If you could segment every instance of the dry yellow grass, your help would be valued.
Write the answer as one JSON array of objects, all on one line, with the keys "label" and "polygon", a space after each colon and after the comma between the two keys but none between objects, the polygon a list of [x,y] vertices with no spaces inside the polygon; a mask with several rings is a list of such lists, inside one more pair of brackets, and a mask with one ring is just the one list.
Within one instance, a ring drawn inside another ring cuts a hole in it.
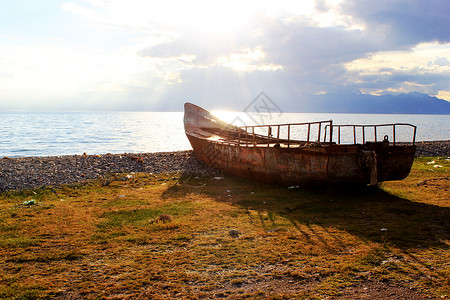
[{"label": "dry yellow grass", "polygon": [[[450,294],[450,231],[450,200],[448,196],[448,178],[449,162],[439,159],[440,168],[425,164],[433,159],[416,159],[411,175],[406,180],[381,184],[379,188],[362,188],[354,190],[332,187],[289,189],[225,176],[224,180],[187,177],[177,174],[153,175],[135,173],[131,179],[122,174],[84,185],[5,193],[0,196],[0,298],[13,299],[57,298],[113,299],[248,298],[270,299],[339,297],[348,299],[364,297],[402,299],[420,299],[425,296],[440,298]],[[151,222],[162,215],[170,215],[171,219],[164,222]],[[28,206],[23,203],[34,199]]]}]

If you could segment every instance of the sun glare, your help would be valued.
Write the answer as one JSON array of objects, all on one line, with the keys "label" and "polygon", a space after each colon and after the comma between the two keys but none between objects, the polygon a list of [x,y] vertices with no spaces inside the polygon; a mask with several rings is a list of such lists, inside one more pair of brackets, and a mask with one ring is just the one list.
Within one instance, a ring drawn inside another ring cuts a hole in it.
[{"label": "sun glare", "polygon": [[227,122],[231,122],[238,114],[239,113],[234,111],[228,110],[212,110],[211,113],[215,116],[222,120]]},{"label": "sun glare", "polygon": [[[235,1],[236,0],[219,2],[213,1],[196,0],[192,1],[167,1],[159,3],[157,8],[153,17],[157,18],[160,22],[163,22],[171,26],[193,30],[197,30],[211,32],[223,32],[232,31],[243,27],[252,17],[254,10],[251,2]],[[149,10],[146,11],[148,16]]]},{"label": "sun glare", "polygon": [[[248,29],[249,25],[256,20],[256,17],[264,17],[273,18],[279,16],[285,16],[300,15],[304,16],[309,15],[311,19],[315,19],[317,11],[315,1],[311,0],[303,1],[295,1],[279,0],[275,2],[267,0],[250,0],[246,1],[238,0],[219,1],[201,0],[184,1],[176,0],[169,0],[159,3],[155,6],[153,2],[134,0],[141,4],[132,7],[139,7],[138,11],[134,10],[128,14],[130,19],[137,22],[140,17],[143,20],[151,20],[171,26],[188,30],[196,30],[216,33],[229,32]],[[118,2],[116,9],[123,16],[125,10],[129,9],[128,3],[125,5]],[[329,1],[324,2],[330,5],[339,0]],[[327,14],[327,18],[331,17]]]},{"label": "sun glare", "polygon": [[98,24],[123,27],[135,30],[149,30],[156,31],[161,30],[180,29],[216,33],[228,33],[248,30],[253,22],[258,22],[258,18],[266,18],[271,19],[278,18],[287,22],[294,21],[303,18],[325,26],[334,22],[341,23],[334,10],[342,0],[325,0],[317,2],[313,0],[296,1],[286,0],[250,0],[246,1],[238,0],[219,1],[201,0],[184,1],[178,0],[171,0],[161,1],[156,4],[154,1],[142,0],[116,1],[89,0],[90,6],[71,3],[63,4],[64,9],[82,16]]}]

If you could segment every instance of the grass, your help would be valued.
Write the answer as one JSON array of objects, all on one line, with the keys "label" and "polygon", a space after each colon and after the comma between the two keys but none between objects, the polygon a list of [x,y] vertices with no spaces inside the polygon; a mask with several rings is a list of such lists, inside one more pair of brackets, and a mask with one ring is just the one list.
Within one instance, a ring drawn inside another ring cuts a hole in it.
[{"label": "grass", "polygon": [[[223,180],[168,174],[161,175],[135,174],[129,179],[123,174],[81,185],[2,193],[0,201],[0,298],[9,299],[63,298],[130,298],[174,299],[183,298],[241,298],[278,299],[299,298],[318,299],[332,297],[358,298],[361,293],[387,298],[391,295],[444,298],[450,296],[450,235],[449,162],[441,158],[417,158],[409,177],[402,181],[382,183],[377,188],[359,188],[352,190],[335,187],[289,189],[226,176]],[[150,222],[164,214],[173,216],[168,222]],[[433,160],[443,168],[434,168],[429,162]],[[238,237],[233,237],[229,230],[238,230]],[[23,204],[34,199],[34,205]]]}]

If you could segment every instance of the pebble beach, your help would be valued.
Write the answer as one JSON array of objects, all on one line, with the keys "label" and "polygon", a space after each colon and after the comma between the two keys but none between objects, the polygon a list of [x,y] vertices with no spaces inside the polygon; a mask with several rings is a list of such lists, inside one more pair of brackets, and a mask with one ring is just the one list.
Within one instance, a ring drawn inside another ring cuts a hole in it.
[{"label": "pebble beach", "polygon": [[161,173],[180,172],[184,173],[207,174],[211,172],[206,165],[196,158],[192,151],[180,151],[176,152],[149,153],[129,154],[75,155],[39,157],[7,158],[0,159],[0,192],[11,190],[27,189],[48,186],[56,186],[64,184],[79,183],[91,179],[95,179],[108,174],[121,173],[143,172],[156,174]]},{"label": "pebble beach", "polygon": [[[177,151],[179,152],[110,154],[96,155],[78,155],[39,157],[10,158],[6,157],[0,158],[0,192],[11,190],[30,189],[48,186],[56,186],[65,184],[80,183],[90,179],[95,179],[109,174],[120,173],[130,173],[135,172],[156,173],[176,172],[202,174],[214,174],[212,170],[196,158],[192,151]],[[416,156],[437,156],[446,157],[450,156],[450,140],[443,141],[417,142]]]}]

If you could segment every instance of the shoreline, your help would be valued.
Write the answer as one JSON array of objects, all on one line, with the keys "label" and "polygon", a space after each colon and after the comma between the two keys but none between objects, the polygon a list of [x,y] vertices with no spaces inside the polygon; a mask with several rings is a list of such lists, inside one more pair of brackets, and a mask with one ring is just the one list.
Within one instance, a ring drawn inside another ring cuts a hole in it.
[{"label": "shoreline", "polygon": [[[149,153],[138,153],[82,155],[47,156],[11,158],[0,158],[0,193],[11,190],[32,189],[47,186],[57,186],[84,182],[89,179],[96,179],[109,174],[120,173],[169,173],[173,172],[192,173],[203,175],[215,174],[213,170],[196,158],[192,150],[184,151]],[[450,157],[450,140],[445,141],[430,141],[416,142],[416,157],[432,156]]]},{"label": "shoreline", "polygon": [[425,157],[429,156],[432,157],[436,156],[445,157],[449,157],[450,155],[450,140],[442,140],[440,141],[424,141],[416,142],[416,147],[417,147],[415,156],[418,157]]},{"label": "shoreline", "polygon": [[106,175],[118,173],[151,173],[155,174],[176,172],[202,174],[207,175],[214,172],[194,156],[192,149],[191,151],[164,152],[154,153],[136,153],[89,155],[73,155],[57,156],[10,158],[6,158],[0,159],[0,192],[4,192],[10,190],[14,190],[38,188],[46,186],[57,186],[67,184],[81,183],[89,179],[96,179]]}]

